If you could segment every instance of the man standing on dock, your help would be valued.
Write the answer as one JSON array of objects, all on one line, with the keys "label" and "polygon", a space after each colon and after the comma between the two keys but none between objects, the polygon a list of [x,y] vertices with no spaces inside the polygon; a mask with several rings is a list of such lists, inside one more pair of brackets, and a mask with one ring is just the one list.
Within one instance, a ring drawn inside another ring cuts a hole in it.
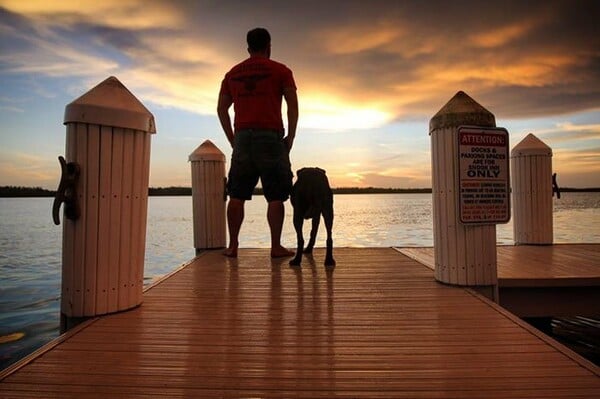
[{"label": "man standing on dock", "polygon": [[[295,254],[282,246],[280,242],[284,216],[284,202],[288,199],[292,185],[292,175],[289,155],[296,132],[298,117],[298,103],[294,78],[291,70],[284,65],[270,59],[271,47],[271,36],[265,28],[255,28],[247,33],[247,39],[249,58],[233,67],[224,77],[220,90],[217,111],[221,125],[233,150],[227,185],[227,191],[230,197],[227,209],[227,216],[229,232],[229,246],[224,252],[225,256],[236,257],[239,244],[238,238],[244,215],[244,202],[251,199],[253,191],[260,178],[268,206],[267,217],[271,235],[271,257],[291,256]],[[285,137],[281,112],[282,98],[286,100],[287,110],[288,133]],[[234,122],[233,127],[228,111],[233,103],[234,109]]]}]

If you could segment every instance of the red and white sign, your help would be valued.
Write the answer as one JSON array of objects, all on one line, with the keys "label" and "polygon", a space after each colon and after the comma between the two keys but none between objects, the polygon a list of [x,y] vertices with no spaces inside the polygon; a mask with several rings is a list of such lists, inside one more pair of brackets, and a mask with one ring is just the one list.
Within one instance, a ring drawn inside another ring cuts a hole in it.
[{"label": "red and white sign", "polygon": [[465,224],[489,224],[506,223],[510,220],[509,159],[508,131],[503,128],[488,128],[461,126],[458,130],[459,200],[458,204],[459,208],[460,221]]}]

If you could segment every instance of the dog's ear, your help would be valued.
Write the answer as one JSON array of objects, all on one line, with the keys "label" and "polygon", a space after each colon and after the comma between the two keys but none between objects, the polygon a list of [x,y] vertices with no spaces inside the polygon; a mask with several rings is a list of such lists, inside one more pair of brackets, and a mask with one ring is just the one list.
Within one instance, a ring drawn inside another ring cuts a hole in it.
[{"label": "dog's ear", "polygon": [[317,167],[316,170],[317,170],[321,173],[325,175],[326,173],[327,172],[323,169]]},{"label": "dog's ear", "polygon": [[298,176],[306,170],[308,168],[300,168],[302,169],[298,169],[296,172],[297,177]]}]

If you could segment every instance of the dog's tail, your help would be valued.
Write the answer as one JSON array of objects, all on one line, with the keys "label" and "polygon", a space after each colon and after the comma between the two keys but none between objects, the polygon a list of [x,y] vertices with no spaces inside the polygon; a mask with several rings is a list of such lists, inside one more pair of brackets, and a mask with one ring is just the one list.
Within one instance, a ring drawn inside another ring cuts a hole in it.
[{"label": "dog's tail", "polygon": [[312,218],[320,216],[321,210],[321,208],[320,207],[313,204],[307,209],[304,215],[304,219],[312,219]]}]

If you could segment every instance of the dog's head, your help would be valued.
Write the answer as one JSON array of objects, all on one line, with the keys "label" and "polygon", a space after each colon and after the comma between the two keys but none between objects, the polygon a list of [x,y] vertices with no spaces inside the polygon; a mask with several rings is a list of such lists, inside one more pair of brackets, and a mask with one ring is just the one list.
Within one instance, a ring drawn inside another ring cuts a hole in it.
[{"label": "dog's head", "polygon": [[305,167],[298,170],[297,170],[296,174],[299,179],[302,174],[309,174],[322,173],[320,174],[326,175],[326,171],[320,168],[316,167]]}]

